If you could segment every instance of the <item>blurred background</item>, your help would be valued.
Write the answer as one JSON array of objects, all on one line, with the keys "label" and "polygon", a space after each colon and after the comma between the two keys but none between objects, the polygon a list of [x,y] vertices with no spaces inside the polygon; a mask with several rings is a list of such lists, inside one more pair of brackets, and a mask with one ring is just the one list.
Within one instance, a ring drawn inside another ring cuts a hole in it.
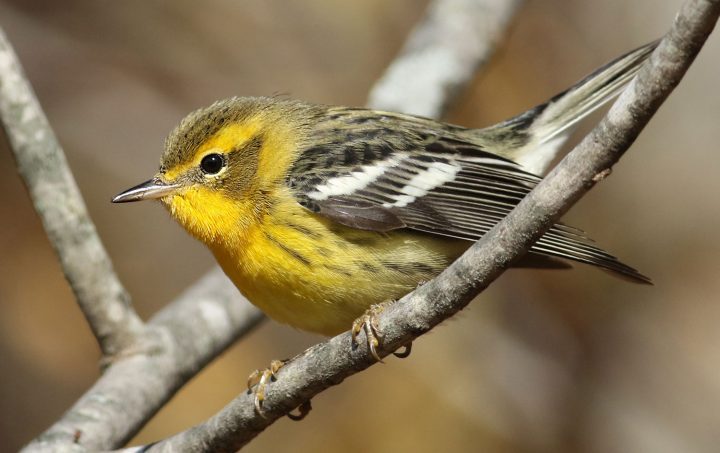
[{"label": "blurred background", "polygon": [[[409,360],[391,359],[314,398],[310,417],[299,423],[281,419],[247,447],[247,452],[292,451],[680,452],[715,452],[720,442],[720,255],[719,152],[720,134],[720,34],[714,34],[685,79],[608,180],[593,190],[565,217],[568,222],[589,231],[599,243],[654,279],[655,287],[634,285],[581,265],[570,271],[510,271],[459,315],[416,342]],[[362,105],[371,86],[398,51],[410,29],[422,15],[427,2],[416,0],[311,1],[100,1],[0,0],[0,24],[9,36],[63,146],[100,233],[141,315],[147,319],[214,264],[209,253],[174,224],[158,204],[110,205],[110,196],[154,174],[165,134],[188,112],[225,96],[282,94],[322,103]],[[99,351],[75,303],[18,176],[3,137],[0,148],[0,451],[14,451],[45,429],[81,395],[98,376]],[[450,112],[448,120],[467,126],[486,126],[539,103],[610,59],[665,33],[682,1],[676,0],[607,1],[530,0],[517,16],[497,55]],[[246,375],[274,359],[291,356],[322,339],[268,321],[204,370],[148,424],[132,443],[145,443],[171,435],[207,418],[245,388]]]}]

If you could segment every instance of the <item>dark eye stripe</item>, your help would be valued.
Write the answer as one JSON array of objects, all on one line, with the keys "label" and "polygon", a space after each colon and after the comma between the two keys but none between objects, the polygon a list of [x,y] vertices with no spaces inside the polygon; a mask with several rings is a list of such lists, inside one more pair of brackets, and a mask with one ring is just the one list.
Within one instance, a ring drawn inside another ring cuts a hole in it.
[{"label": "dark eye stripe", "polygon": [[246,155],[257,154],[262,147],[264,141],[264,137],[259,134],[250,139],[244,143],[240,146],[232,150],[229,154],[232,155],[239,153]]}]

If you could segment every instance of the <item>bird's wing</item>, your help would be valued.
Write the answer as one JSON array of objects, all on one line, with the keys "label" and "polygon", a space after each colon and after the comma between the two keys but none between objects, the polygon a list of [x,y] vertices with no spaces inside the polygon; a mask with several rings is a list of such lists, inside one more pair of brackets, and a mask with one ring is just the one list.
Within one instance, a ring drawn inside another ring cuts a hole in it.
[{"label": "bird's wing", "polygon": [[[429,120],[384,113],[375,119],[376,112],[356,110],[348,116],[356,119],[365,118],[360,129],[352,129],[363,136],[338,142],[319,140],[333,145],[310,147],[301,154],[290,173],[288,182],[300,204],[317,213],[349,227],[375,231],[387,231],[406,228],[431,234],[474,241],[481,237],[510,212],[542,178],[525,171],[516,163],[483,149],[468,140],[452,126],[436,123],[427,128]],[[594,245],[582,231],[557,223],[531,248],[532,252],[596,265],[644,281],[648,279]],[[393,124],[403,126],[398,128],[387,128],[388,115],[393,115]]]}]

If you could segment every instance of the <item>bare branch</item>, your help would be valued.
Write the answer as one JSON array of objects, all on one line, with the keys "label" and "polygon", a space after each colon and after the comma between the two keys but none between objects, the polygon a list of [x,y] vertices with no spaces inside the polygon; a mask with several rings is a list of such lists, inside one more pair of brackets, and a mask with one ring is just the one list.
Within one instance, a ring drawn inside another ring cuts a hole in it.
[{"label": "bare branch", "polygon": [[[515,260],[519,258],[575,201],[606,176],[609,168],[621,157],[685,73],[713,28],[720,13],[720,0],[690,0],[683,5],[670,31],[638,76],[601,122],[509,215],[437,278],[390,306],[378,319],[385,346],[383,355],[411,341],[460,310],[481,290],[485,288]],[[279,418],[315,395],[373,364],[365,347],[352,350],[350,334],[345,333],[308,349],[281,369],[277,380],[268,386],[263,417],[254,411],[252,395],[242,394],[206,422],[150,447],[159,451],[235,451]]]},{"label": "bare branch", "polygon": [[121,356],[57,423],[26,447],[24,451],[55,451],[62,446],[73,446],[76,437],[79,450],[97,451],[124,444],[171,398],[174,393],[209,362],[220,354],[236,340],[257,326],[265,317],[242,297],[218,268],[201,279],[174,302],[149,321],[133,349],[124,351],[125,356]]},{"label": "bare branch", "polygon": [[69,168],[64,154],[48,122],[12,48],[4,33],[0,29],[0,115],[16,160],[18,169],[29,192],[36,211],[60,260],[63,271],[74,292],[81,309],[99,343],[104,356],[110,357],[131,343],[142,328],[142,322],[132,308],[129,296],[113,270],[112,264],[102,244]]},{"label": "bare branch", "polygon": [[402,112],[435,118],[441,117],[457,95],[490,58],[515,13],[524,2],[520,0],[436,0],[431,3],[423,20],[415,27],[400,53],[370,92],[368,106],[377,109]]}]

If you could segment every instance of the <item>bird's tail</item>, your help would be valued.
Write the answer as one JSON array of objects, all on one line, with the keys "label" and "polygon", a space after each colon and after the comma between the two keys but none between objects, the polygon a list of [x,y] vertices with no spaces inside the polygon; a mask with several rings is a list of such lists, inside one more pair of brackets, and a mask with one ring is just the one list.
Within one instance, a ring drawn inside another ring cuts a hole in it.
[{"label": "bird's tail", "polygon": [[[519,163],[528,171],[535,174],[542,174],[553,159],[578,122],[619,94],[638,72],[642,64],[650,55],[660,41],[655,41],[627,53],[598,69],[568,89],[551,98],[546,102],[510,119],[488,128],[472,131],[474,138],[494,151]],[[507,139],[516,136],[515,140]]]}]

